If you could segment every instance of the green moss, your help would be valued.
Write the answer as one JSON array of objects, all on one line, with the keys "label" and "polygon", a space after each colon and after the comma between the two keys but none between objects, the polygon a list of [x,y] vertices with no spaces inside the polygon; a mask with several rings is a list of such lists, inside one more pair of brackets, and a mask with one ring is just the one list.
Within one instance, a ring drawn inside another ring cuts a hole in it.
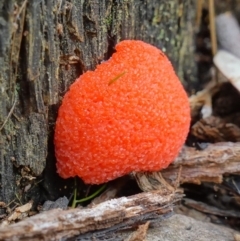
[{"label": "green moss", "polygon": [[112,24],[112,16],[110,13],[104,20],[103,22],[105,27],[107,28],[105,29],[110,29]]}]

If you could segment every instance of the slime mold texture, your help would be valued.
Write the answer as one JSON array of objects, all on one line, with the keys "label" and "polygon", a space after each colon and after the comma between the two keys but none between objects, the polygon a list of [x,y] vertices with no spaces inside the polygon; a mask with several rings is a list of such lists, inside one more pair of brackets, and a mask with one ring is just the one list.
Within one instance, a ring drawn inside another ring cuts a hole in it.
[{"label": "slime mold texture", "polygon": [[66,178],[77,176],[83,179],[85,183],[94,184],[101,184],[134,171],[157,171],[167,167],[175,159],[184,143],[188,133],[190,122],[190,109],[187,95],[172,66],[165,54],[155,47],[141,41],[125,40],[116,45],[116,51],[109,60],[97,66],[96,71],[89,71],[80,76],[72,85],[64,97],[60,107],[56,124],[54,141],[57,161],[57,171],[61,177]]}]

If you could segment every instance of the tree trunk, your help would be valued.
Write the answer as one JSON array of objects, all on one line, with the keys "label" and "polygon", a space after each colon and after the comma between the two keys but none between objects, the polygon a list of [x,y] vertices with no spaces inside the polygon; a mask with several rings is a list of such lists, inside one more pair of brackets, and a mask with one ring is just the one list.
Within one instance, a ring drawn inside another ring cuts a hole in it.
[{"label": "tree trunk", "polygon": [[58,108],[62,97],[72,82],[81,74],[87,70],[95,68],[101,61],[106,60],[113,54],[115,44],[124,39],[138,39],[152,44],[162,49],[171,59],[177,72],[185,85],[186,80],[195,81],[193,76],[189,71],[193,58],[193,49],[189,49],[189,43],[192,44],[192,32],[187,33],[192,27],[195,0],[101,0],[7,0],[1,0],[0,5],[0,99],[0,122],[1,136],[0,140],[1,158],[0,168],[1,172],[0,200],[9,203],[14,200],[18,202],[33,199],[39,201],[56,198],[64,193],[63,185],[68,185],[56,175],[53,142],[53,132]]}]

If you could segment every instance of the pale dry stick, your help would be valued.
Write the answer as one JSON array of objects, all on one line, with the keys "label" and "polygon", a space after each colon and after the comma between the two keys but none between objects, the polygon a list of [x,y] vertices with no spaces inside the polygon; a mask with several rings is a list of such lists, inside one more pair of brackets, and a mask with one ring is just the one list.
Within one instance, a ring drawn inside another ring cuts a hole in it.
[{"label": "pale dry stick", "polygon": [[[10,62],[12,66],[13,63],[17,64],[19,56],[20,48],[21,43],[23,35],[24,25],[25,20],[26,8],[28,0],[24,0],[24,1],[21,6],[20,6],[16,15],[13,22],[17,27],[16,28],[12,34],[12,41],[10,57]],[[10,88],[12,85],[14,90],[16,83],[16,78],[18,69],[16,66],[15,69],[11,69],[14,71],[10,71]],[[20,19],[20,17],[21,13],[22,15]],[[19,43],[19,45],[16,44]]]},{"label": "pale dry stick", "polygon": [[19,17],[19,16],[23,10],[25,8],[28,1],[29,0],[25,0],[19,9],[19,11],[17,17]]},{"label": "pale dry stick", "polygon": [[62,0],[59,0],[58,2],[59,6],[58,8],[58,12],[59,14],[62,4]]},{"label": "pale dry stick", "polygon": [[211,100],[213,95],[217,92],[218,92],[221,85],[224,81],[223,79],[222,82],[218,81],[221,83],[217,83],[215,79],[213,79],[206,85],[204,89],[198,92],[194,95],[190,96],[189,100],[191,108],[192,116],[194,116],[194,112],[199,108],[200,105],[201,109],[201,113],[203,118],[205,118],[209,117],[212,113],[212,104]]},{"label": "pale dry stick", "polygon": [[0,132],[2,130],[5,125],[12,114],[17,102],[17,98],[15,96],[15,99],[11,109],[8,114],[4,122],[0,128]]},{"label": "pale dry stick", "polygon": [[182,166],[180,164],[179,169],[177,174],[177,178],[174,184],[174,189],[177,190],[180,185],[180,182],[182,170]]},{"label": "pale dry stick", "polygon": [[212,48],[212,52],[213,56],[216,54],[217,50],[217,40],[216,35],[215,18],[215,11],[214,0],[209,0],[209,14],[210,30],[211,44]]},{"label": "pale dry stick", "polygon": [[[14,61],[14,63],[18,63],[17,62],[19,55],[20,48],[17,49],[17,53],[16,50],[16,46],[14,43],[16,43],[16,35],[21,37],[22,39],[22,35],[20,35],[20,29],[22,30],[23,30],[26,8],[28,0],[24,0],[17,13],[13,22],[15,24],[19,21],[21,26],[19,29],[19,25],[18,28],[13,32],[12,37],[13,41],[12,47],[11,45],[10,61],[11,65]],[[12,114],[17,102],[16,92],[15,90],[13,95],[14,101],[12,107],[9,112],[4,122],[0,128],[0,132],[2,130],[5,125]],[[16,70],[10,71],[10,88],[16,88],[16,84],[17,68],[14,69]],[[19,19],[21,14],[22,14],[22,18],[20,21]],[[14,78],[13,76],[14,74]]]},{"label": "pale dry stick", "polygon": [[196,13],[197,11],[196,16],[196,25],[199,30],[201,22],[202,15],[203,1],[204,0],[197,0],[197,9]]},{"label": "pale dry stick", "polygon": [[[209,5],[209,17],[210,29],[211,45],[212,52],[213,56],[215,56],[217,52],[217,40],[216,33],[215,16],[215,9],[214,0],[210,0],[208,1]],[[216,69],[214,78],[215,76],[216,83],[218,83],[218,70]]]}]

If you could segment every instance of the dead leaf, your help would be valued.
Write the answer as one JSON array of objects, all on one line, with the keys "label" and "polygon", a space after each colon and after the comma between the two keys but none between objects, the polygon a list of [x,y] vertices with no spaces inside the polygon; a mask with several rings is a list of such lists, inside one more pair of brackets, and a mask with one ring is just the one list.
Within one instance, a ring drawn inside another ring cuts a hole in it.
[{"label": "dead leaf", "polygon": [[133,233],[126,239],[123,240],[126,241],[147,241],[146,237],[147,231],[150,223],[149,221],[144,224],[142,225],[139,225],[138,229]]},{"label": "dead leaf", "polygon": [[240,67],[239,69],[240,63],[240,59],[232,54],[228,52],[223,50],[219,50],[215,56],[214,59],[214,63],[217,67],[222,73],[222,74],[226,76],[227,78],[236,89],[240,92]]},{"label": "dead leaf", "polygon": [[31,201],[27,203],[19,207],[17,207],[7,219],[8,222],[10,222],[14,221],[18,219],[22,219],[28,216],[27,212],[31,210],[33,202]]}]

